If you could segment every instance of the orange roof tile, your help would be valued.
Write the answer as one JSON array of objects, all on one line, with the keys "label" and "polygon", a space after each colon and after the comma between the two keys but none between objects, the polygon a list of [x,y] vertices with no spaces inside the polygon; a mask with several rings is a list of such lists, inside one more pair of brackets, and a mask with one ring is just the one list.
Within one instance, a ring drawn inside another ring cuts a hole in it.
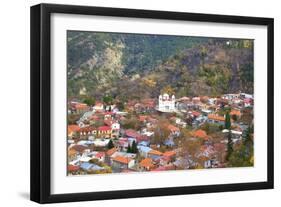
[{"label": "orange roof tile", "polygon": [[105,153],[109,156],[110,156],[116,152],[117,150],[115,147],[111,149],[110,149]]},{"label": "orange roof tile", "polygon": [[170,124],[167,126],[170,131],[173,132],[180,131],[179,128],[174,126],[175,125]]},{"label": "orange roof tile", "polygon": [[235,109],[231,110],[230,115],[232,115],[241,116],[241,112],[238,110],[233,110]]},{"label": "orange roof tile", "polygon": [[98,130],[101,131],[107,131],[111,130],[111,127],[107,126],[102,126],[98,127]]},{"label": "orange roof tile", "polygon": [[128,157],[118,156],[117,156],[113,158],[114,161],[119,162],[124,164],[128,164],[132,159]]},{"label": "orange roof tile", "polygon": [[74,149],[72,148],[68,150],[68,156],[72,156],[76,155],[77,151]]},{"label": "orange roof tile", "polygon": [[71,132],[76,132],[80,130],[80,127],[77,125],[68,125],[68,134],[73,133]]},{"label": "orange roof tile", "polygon": [[151,150],[147,153],[154,155],[156,155],[161,156],[163,153],[159,151],[155,150]]},{"label": "orange roof tile", "polygon": [[79,145],[77,144],[71,147],[71,149],[73,149],[80,153],[81,153],[85,150],[89,148],[83,145]]},{"label": "orange roof tile", "polygon": [[206,138],[207,137],[207,133],[203,130],[199,129],[200,130],[196,130],[193,134],[193,136],[200,138]]},{"label": "orange roof tile", "polygon": [[225,118],[221,116],[214,114],[209,114],[208,117],[208,119],[210,119],[218,121],[225,121]]},{"label": "orange roof tile", "polygon": [[87,132],[85,133],[91,132],[95,130],[97,130],[92,126],[89,126],[85,127],[81,128],[80,127],[79,132]]},{"label": "orange roof tile", "polygon": [[82,109],[83,110],[88,108],[87,104],[79,103],[75,105],[75,108],[78,109]]},{"label": "orange roof tile", "polygon": [[139,164],[141,167],[146,167],[144,168],[150,167],[148,168],[154,167],[154,165],[151,158],[146,158],[142,160]]},{"label": "orange roof tile", "polygon": [[163,153],[163,156],[170,157],[176,155],[176,152],[174,151],[167,151]]},{"label": "orange roof tile", "polygon": [[69,172],[73,172],[78,170],[81,168],[78,166],[70,165],[69,164],[67,168]]}]

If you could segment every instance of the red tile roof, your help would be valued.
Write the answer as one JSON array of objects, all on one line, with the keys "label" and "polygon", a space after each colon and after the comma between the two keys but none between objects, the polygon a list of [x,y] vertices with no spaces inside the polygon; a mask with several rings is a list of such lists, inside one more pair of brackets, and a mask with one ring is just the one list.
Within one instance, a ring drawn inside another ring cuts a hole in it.
[{"label": "red tile roof", "polygon": [[136,131],[132,129],[127,129],[125,132],[126,136],[130,137],[135,138],[141,137],[141,134],[140,134]]},{"label": "red tile roof", "polygon": [[80,128],[79,132],[93,132],[91,131],[97,130],[92,126],[88,126],[86,127]]},{"label": "red tile roof", "polygon": [[76,105],[75,103],[75,107],[74,105],[75,109],[79,109],[84,110],[88,108],[88,105],[83,103],[77,103]]},{"label": "red tile roof", "polygon": [[238,110],[232,109],[230,113],[230,115],[242,116],[241,115],[241,114],[240,110]]},{"label": "red tile roof", "polygon": [[106,126],[111,126],[113,122],[111,119],[106,119],[108,120],[104,120],[104,124],[108,125]]},{"label": "red tile roof", "polygon": [[68,156],[73,156],[77,154],[77,151],[75,149],[71,148],[68,150]]},{"label": "red tile roof", "polygon": [[70,148],[73,149],[79,152],[80,153],[81,153],[86,149],[88,149],[88,147],[81,145],[75,145]]},{"label": "red tile roof", "polygon": [[221,116],[214,114],[209,114],[208,117],[208,119],[211,119],[217,121],[225,121],[225,118]]},{"label": "red tile roof", "polygon": [[67,169],[69,172],[73,172],[78,170],[81,168],[79,166],[69,165],[68,165]]},{"label": "red tile roof", "polygon": [[105,156],[105,152],[99,152],[94,156],[100,158]]},{"label": "red tile roof", "polygon": [[196,130],[193,134],[193,136],[197,137],[198,138],[206,138],[207,137],[207,133],[203,130],[199,129],[200,130]]},{"label": "red tile roof", "polygon": [[159,151],[155,150],[151,150],[147,153],[149,154],[161,156],[163,153]]},{"label": "red tile roof", "polygon": [[128,164],[132,159],[128,157],[118,156],[117,156],[113,158],[113,161],[120,162],[118,163]]},{"label": "red tile roof", "polygon": [[167,151],[163,153],[163,156],[170,157],[176,155],[176,152],[174,151]]},{"label": "red tile roof", "polygon": [[71,132],[76,132],[80,130],[80,127],[77,125],[68,125],[68,134],[73,133]]},{"label": "red tile roof", "polygon": [[201,113],[196,111],[192,111],[191,114],[196,117],[200,116],[201,114]]},{"label": "red tile roof", "polygon": [[139,164],[140,167],[150,168],[154,167],[154,165],[151,158],[146,158],[142,160]]},{"label": "red tile roof", "polygon": [[116,152],[117,150],[115,147],[111,149],[110,149],[105,153],[109,156],[110,156]]},{"label": "red tile roof", "polygon": [[106,131],[111,130],[111,127],[107,126],[102,126],[98,127],[98,130],[101,131]]},{"label": "red tile roof", "polygon": [[176,132],[181,130],[179,128],[174,126],[175,125],[170,124],[167,126],[168,128],[171,132]]}]

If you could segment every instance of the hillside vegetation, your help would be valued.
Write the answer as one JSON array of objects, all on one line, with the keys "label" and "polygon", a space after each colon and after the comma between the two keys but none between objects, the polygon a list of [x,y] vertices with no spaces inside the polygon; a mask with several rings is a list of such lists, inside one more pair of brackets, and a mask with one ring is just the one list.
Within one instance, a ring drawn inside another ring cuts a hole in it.
[{"label": "hillside vegetation", "polygon": [[67,41],[68,40],[67,50],[68,54],[68,93],[69,97],[90,96],[97,98],[103,97],[105,94],[109,94],[115,98],[122,100],[130,98],[157,97],[162,90],[167,90],[176,94],[176,96],[209,95],[215,96],[226,93],[241,91],[253,93],[253,41],[247,40],[209,38],[150,35],[143,35],[108,33],[82,32],[68,31]]}]

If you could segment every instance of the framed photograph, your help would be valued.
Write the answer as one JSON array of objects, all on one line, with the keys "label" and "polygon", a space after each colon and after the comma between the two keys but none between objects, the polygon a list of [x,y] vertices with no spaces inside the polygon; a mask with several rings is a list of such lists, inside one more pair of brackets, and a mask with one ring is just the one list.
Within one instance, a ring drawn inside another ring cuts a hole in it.
[{"label": "framed photograph", "polygon": [[157,196],[262,189],[273,189],[273,94],[273,19],[269,18],[234,16],[157,11],[47,4],[31,6],[31,200],[41,203],[63,202]]}]

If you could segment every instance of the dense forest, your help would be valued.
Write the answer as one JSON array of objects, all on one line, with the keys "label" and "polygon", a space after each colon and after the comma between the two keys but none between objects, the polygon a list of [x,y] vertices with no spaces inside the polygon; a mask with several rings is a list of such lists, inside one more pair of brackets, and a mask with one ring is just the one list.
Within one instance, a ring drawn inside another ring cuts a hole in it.
[{"label": "dense forest", "polygon": [[215,96],[224,93],[228,93],[241,91],[253,94],[253,40],[228,39],[222,38],[192,37],[159,35],[130,34],[89,32],[67,31],[68,95],[69,97],[92,96],[99,98],[108,93],[115,98],[122,99],[148,97],[157,97],[162,90],[170,91],[177,96],[210,95]]}]

